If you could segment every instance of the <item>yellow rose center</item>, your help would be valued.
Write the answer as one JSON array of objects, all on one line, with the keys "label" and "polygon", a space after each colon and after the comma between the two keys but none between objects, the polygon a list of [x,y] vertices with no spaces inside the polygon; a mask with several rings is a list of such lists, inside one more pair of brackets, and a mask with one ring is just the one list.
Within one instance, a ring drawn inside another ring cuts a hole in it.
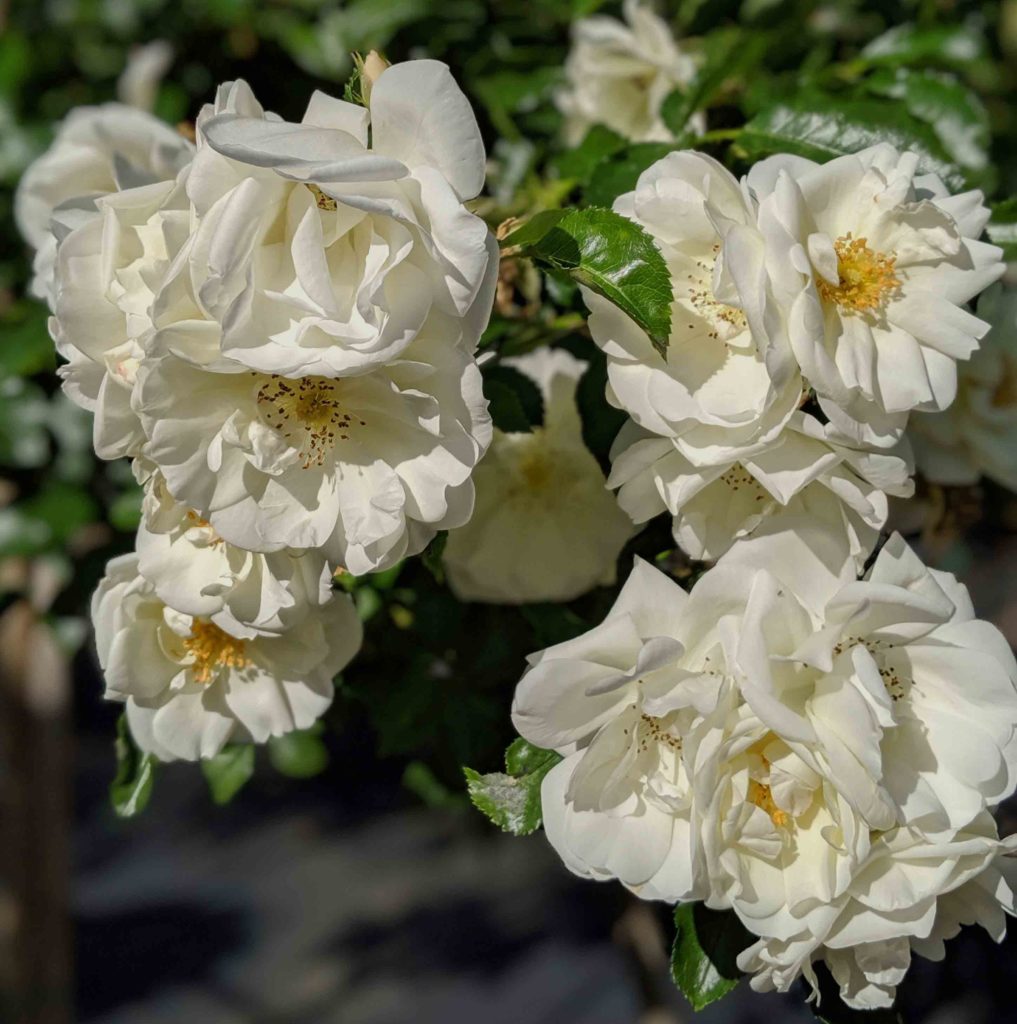
[{"label": "yellow rose center", "polygon": [[895,270],[896,255],[878,252],[869,247],[865,238],[854,239],[850,233],[834,241],[834,247],[837,257],[838,284],[833,284],[822,278],[817,278],[817,288],[823,301],[834,304],[846,313],[864,313],[882,308],[889,298],[899,290],[901,282]]},{"label": "yellow rose center", "polygon": [[521,458],[519,465],[519,471],[528,489],[532,491],[542,491],[551,483],[553,475],[553,467],[550,459],[544,451],[538,447],[534,447]]},{"label": "yellow rose center", "polygon": [[184,640],[184,647],[195,658],[191,667],[195,681],[203,685],[211,683],[223,668],[244,668],[251,664],[245,653],[245,641],[232,636],[213,623],[203,619],[195,619],[192,624],[190,636]]},{"label": "yellow rose center", "polygon": [[[273,374],[257,391],[257,405],[264,421],[298,449],[303,459],[303,468],[322,465],[338,440],[347,440],[355,417],[344,411],[340,402],[341,382],[323,377],[309,377],[291,380]],[[364,420],[356,420],[360,425],[364,425]]]},{"label": "yellow rose center", "polygon": [[782,828],[788,825],[791,819],[788,813],[778,807],[773,798],[770,786],[750,779],[748,793],[748,800],[768,814],[775,827]]}]

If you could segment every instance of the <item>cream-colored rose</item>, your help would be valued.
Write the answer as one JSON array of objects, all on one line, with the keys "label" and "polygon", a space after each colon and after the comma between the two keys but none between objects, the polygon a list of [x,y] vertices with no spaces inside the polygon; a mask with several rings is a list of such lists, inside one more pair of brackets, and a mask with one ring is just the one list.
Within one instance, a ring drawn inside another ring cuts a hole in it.
[{"label": "cream-colored rose", "polygon": [[562,350],[543,349],[505,363],[532,379],[541,390],[544,403],[544,424],[529,433],[503,433],[496,429],[490,450],[475,471],[476,503],[471,521],[450,533],[443,559],[452,591],[462,600],[514,603],[571,600],[597,585],[614,582],[616,558],[634,528],[607,491],[602,469],[582,441],[582,426],[575,398],[577,383],[586,365]]},{"label": "cream-colored rose", "polygon": [[[668,24],[643,0],[624,0],[624,23],[604,15],[589,16],[574,23],[571,48],[565,63],[566,85],[556,93],[556,103],[565,116],[565,138],[570,145],[578,144],[592,125],[603,124],[631,141],[671,141],[674,135],[659,116],[665,98],[678,87],[687,85],[696,73],[696,61],[680,49]],[[701,132],[706,124],[699,113],[690,124],[692,129]]]}]

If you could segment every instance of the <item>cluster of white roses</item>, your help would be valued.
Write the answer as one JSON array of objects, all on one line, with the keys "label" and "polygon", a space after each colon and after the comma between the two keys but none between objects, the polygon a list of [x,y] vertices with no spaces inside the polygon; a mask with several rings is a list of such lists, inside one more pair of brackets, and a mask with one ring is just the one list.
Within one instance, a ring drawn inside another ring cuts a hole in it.
[{"label": "cluster of white roses", "polygon": [[359,649],[362,629],[348,597],[331,590],[336,569],[359,574],[384,568],[422,549],[438,532],[469,520],[474,498],[471,474],[492,436],[474,351],[489,316],[497,272],[497,246],[486,225],[463,206],[483,187],[486,154],[473,112],[444,64],[422,59],[387,68],[377,60],[364,80],[367,107],[315,93],[297,125],[265,112],[244,82],[225,84],[196,120],[194,144],[149,115],[118,105],[79,109],[64,123],[52,147],[24,176],[17,198],[18,222],[37,251],[33,292],[49,302],[65,391],[94,415],[94,447],[102,458],[130,457],[146,492],[136,554],[113,561],[92,605],[108,698],[125,701],[128,721],[140,746],[163,759],[213,757],[227,741],[258,741],[312,724],[331,702],[333,677]]},{"label": "cluster of white roses", "polygon": [[[911,494],[913,462],[905,433],[910,415],[947,410],[958,392],[957,362],[973,356],[989,325],[963,307],[1003,273],[1000,250],[979,240],[989,215],[979,192],[953,196],[936,176],[918,173],[917,156],[882,145],[821,165],[787,155],[760,161],[741,182],[703,153],[675,151],[649,168],[613,208],[652,234],[669,267],[673,288],[671,337],[664,356],[625,312],[589,290],[590,330],[608,361],[608,400],[630,415],[613,449],[610,485],[636,523],[668,512],[677,543],[693,558],[717,561],[687,594],[661,572],[638,560],[610,615],[587,634],[534,655],[514,697],[513,720],[524,739],[563,756],[541,785],[545,833],[568,867],[584,877],[620,880],[641,897],[733,910],[756,939],[739,957],[755,988],[785,990],[802,974],[815,986],[814,962],[825,961],[849,1006],[888,1007],[914,952],[937,959],[962,924],[979,923],[1000,940],[1006,913],[1017,913],[1017,836],[1000,841],[990,810],[1017,789],[1017,662],[1000,632],[975,617],[966,590],[952,576],[928,569],[896,534],[861,578],[888,517],[888,497]],[[1004,480],[1014,472],[1006,443],[1013,362],[991,347],[979,355],[955,412],[980,424],[955,433],[975,438],[982,469]],[[625,33],[599,24],[579,35],[576,60],[591,62],[596,37],[604,55]],[[948,459],[929,415],[925,459]],[[978,309],[997,320],[1003,297],[993,293]],[[567,110],[596,94],[574,89]]]},{"label": "cluster of white roses", "polygon": [[666,357],[657,354],[645,333],[614,305],[589,294],[591,333],[607,355],[611,400],[631,416],[615,445],[610,483],[631,518],[640,523],[666,510],[673,518],[675,539],[692,558],[716,559],[740,538],[780,526],[785,516],[821,519],[843,537],[860,568],[888,518],[888,497],[911,495],[913,463],[905,433],[910,413],[947,409],[957,393],[957,360],[970,358],[989,325],[962,307],[1003,273],[1000,249],[978,240],[989,214],[978,191],[951,196],[938,177],[917,173],[917,156],[881,145],[822,164],[784,155],[759,161],[741,182],[708,156],[688,151],[672,153],[645,171],[633,192],[619,197],[614,210],[639,223],[655,238],[668,263],[674,289],[671,338]]},{"label": "cluster of white roses", "polygon": [[813,961],[824,959],[849,1006],[869,1008],[889,1005],[914,952],[937,959],[962,924],[980,923],[999,941],[1006,913],[1015,914],[1017,836],[1000,841],[989,809],[1017,788],[1017,663],[997,629],[975,618],[967,592],[951,575],[927,569],[897,535],[890,540],[861,581],[830,530],[804,522],[795,530],[739,542],[686,593],[661,572],[639,560],[605,622],[586,634],[535,655],[517,690],[512,718],[523,737],[564,757],[543,780],[542,801],[545,833],[568,867],[587,878],[618,878],[644,899],[704,900],[712,908],[733,910],[756,939],[738,958],[757,989],[787,989],[800,974],[815,983]]}]

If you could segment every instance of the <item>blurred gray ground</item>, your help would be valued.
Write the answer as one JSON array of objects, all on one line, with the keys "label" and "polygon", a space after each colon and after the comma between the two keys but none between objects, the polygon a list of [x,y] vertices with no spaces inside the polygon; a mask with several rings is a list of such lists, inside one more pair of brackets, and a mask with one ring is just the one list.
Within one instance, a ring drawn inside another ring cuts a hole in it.
[{"label": "blurred gray ground", "polygon": [[[117,822],[104,801],[111,770],[109,741],[97,731],[78,750],[75,905],[79,1020],[91,1024],[638,1024],[788,1024],[813,1020],[796,997],[755,996],[745,988],[696,1017],[669,986],[660,963],[642,981],[627,945],[612,938],[629,903],[619,886],[585,883],[568,875],[540,835],[520,840],[496,832],[474,815],[424,809],[391,779],[358,779],[355,758],[311,783],[295,783],[260,774],[229,808],[212,807],[199,772],[181,766],[161,771],[151,805],[136,823]],[[1004,1024],[1016,1021],[1011,980],[1017,943],[996,947],[977,932],[952,942],[946,965],[917,964],[904,992],[909,1024]],[[976,606],[1017,640],[1017,601],[1013,586],[1017,542],[1008,542],[992,556],[954,567],[972,584]],[[645,1013],[647,988],[660,992],[669,1005],[651,1016]]]}]

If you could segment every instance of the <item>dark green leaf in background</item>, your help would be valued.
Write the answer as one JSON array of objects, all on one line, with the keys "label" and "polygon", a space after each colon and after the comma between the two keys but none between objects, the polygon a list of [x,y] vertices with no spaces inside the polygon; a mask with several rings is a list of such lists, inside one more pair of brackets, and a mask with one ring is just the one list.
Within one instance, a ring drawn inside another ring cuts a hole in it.
[{"label": "dark green leaf in background", "polygon": [[488,398],[490,411],[495,427],[505,432],[527,432],[542,425],[544,412],[540,389],[531,378],[512,367],[500,364],[492,364],[485,367],[483,377],[485,394]]},{"label": "dark green leaf in background", "polygon": [[110,802],[116,814],[123,818],[131,818],[142,812],[148,804],[153,786],[156,761],[152,755],[142,754],[131,737],[125,714],[121,714],[117,722],[115,744],[117,771],[109,789]]},{"label": "dark green leaf in background", "polygon": [[322,738],[324,727],[320,721],[310,728],[271,738],[268,743],[268,752],[269,762],[276,771],[290,778],[303,779],[314,777],[324,771],[330,762],[327,748]]},{"label": "dark green leaf in background", "polygon": [[846,99],[818,93],[806,93],[792,100],[781,101],[761,111],[750,120],[738,137],[738,144],[750,159],[777,153],[789,153],[822,162],[887,141],[901,150],[912,150],[919,155],[919,173],[937,173],[952,191],[966,188],[966,179],[958,166],[948,158],[933,129],[900,106],[875,99]]},{"label": "dark green leaf in background", "polygon": [[610,208],[617,197],[634,189],[640,176],[647,168],[683,145],[694,145],[695,140],[686,137],[674,143],[638,143],[624,148],[600,162],[593,171],[583,197],[588,205]]},{"label": "dark green leaf in background", "polygon": [[232,744],[227,746],[214,758],[201,760],[201,767],[214,802],[219,805],[228,804],[246,784],[253,774],[255,759],[254,747],[250,744]]},{"label": "dark green leaf in background", "polygon": [[1003,258],[1007,261],[1017,260],[1017,198],[1011,198],[992,205],[991,210],[991,217],[986,230],[990,241],[1003,249]]}]

